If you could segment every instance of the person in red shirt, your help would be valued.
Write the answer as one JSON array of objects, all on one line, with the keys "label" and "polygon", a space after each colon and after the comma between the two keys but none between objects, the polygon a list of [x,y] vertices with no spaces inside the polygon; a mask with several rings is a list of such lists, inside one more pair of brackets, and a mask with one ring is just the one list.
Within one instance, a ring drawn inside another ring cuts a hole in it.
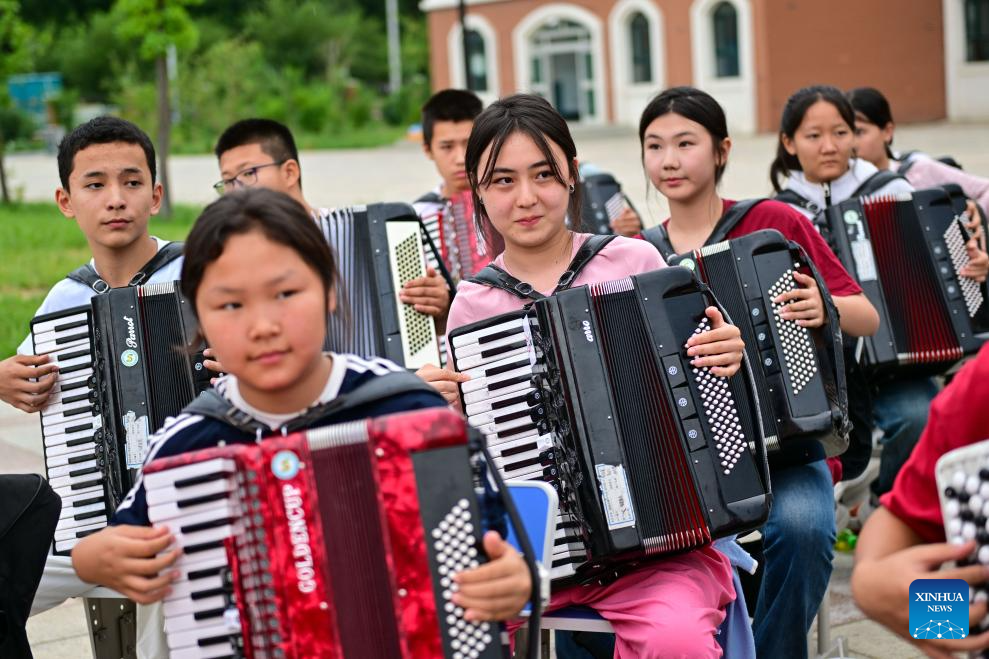
[{"label": "person in red shirt", "polygon": [[[973,552],[975,540],[959,545],[946,543],[935,473],[936,462],[945,453],[989,438],[989,385],[989,347],[988,343],[957,374],[931,404],[927,424],[915,449],[898,474],[891,491],[880,497],[881,506],[868,519],[858,539],[851,585],[856,604],[870,617],[920,647],[932,657],[950,657],[952,653],[989,647],[989,631],[961,640],[916,640],[909,636],[909,586],[913,580],[934,578],[963,579],[972,585],[989,581],[989,566],[978,565],[939,571],[943,563],[961,559]],[[977,602],[970,605],[970,624],[973,628],[987,613],[986,602]]]},{"label": "person in red shirt", "polygon": [[[765,565],[753,625],[757,655],[768,657],[807,657],[806,636],[825,592],[831,572],[835,526],[832,475],[818,442],[775,453],[770,462],[775,503],[763,531]],[[672,248],[678,255],[701,247],[708,241],[722,216],[735,202],[720,198],[717,188],[726,167],[731,147],[723,109],[711,95],[692,87],[676,87],[662,92],[648,104],[639,122],[642,164],[652,185],[668,199],[671,216],[664,225]],[[820,271],[839,311],[841,330],[853,336],[871,335],[879,327],[878,313],[809,222],[786,204],[769,200],[756,204],[727,236],[733,238],[763,229],[775,229],[802,246]],[[780,315],[806,327],[820,327],[826,319],[822,298],[813,277],[794,273],[798,288],[780,297],[790,307]]]}]

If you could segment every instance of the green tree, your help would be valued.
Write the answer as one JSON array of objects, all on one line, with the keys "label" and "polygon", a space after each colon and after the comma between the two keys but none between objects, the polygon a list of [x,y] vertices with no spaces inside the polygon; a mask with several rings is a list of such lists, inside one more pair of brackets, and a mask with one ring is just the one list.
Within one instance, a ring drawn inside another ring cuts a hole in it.
[{"label": "green tree", "polygon": [[162,211],[165,216],[171,216],[170,187],[168,177],[168,157],[171,133],[171,107],[167,59],[169,48],[173,47],[179,52],[193,50],[198,40],[198,30],[188,11],[189,7],[200,4],[202,0],[116,0],[112,12],[118,19],[117,30],[120,37],[137,44],[140,57],[145,60],[154,62],[157,94],[157,147],[160,158],[160,170],[164,193]]},{"label": "green tree", "polygon": [[28,41],[28,28],[19,14],[19,3],[14,0],[0,0],[0,86],[0,151],[0,199],[5,205],[10,202],[4,158],[7,143],[30,132],[29,122],[25,118],[13,105],[7,93],[6,80],[10,74],[22,70],[28,58],[25,48]]}]

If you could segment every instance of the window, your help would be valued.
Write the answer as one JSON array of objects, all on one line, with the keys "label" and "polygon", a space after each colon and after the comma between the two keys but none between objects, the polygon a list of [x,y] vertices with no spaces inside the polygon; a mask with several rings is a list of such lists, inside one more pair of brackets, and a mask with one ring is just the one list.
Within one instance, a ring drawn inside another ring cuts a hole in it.
[{"label": "window", "polygon": [[467,69],[467,89],[476,92],[488,92],[487,56],[484,38],[476,30],[468,29],[466,33]]},{"label": "window", "polygon": [[738,77],[740,73],[738,39],[738,19],[735,7],[730,2],[722,2],[715,7],[712,13],[713,32],[715,53],[715,75],[719,78]]},{"label": "window", "polygon": [[651,49],[648,19],[640,12],[636,12],[629,22],[629,33],[631,49],[631,67],[633,83],[653,83]]},{"label": "window", "polygon": [[989,0],[964,0],[965,15],[966,61],[972,62],[989,61]]}]

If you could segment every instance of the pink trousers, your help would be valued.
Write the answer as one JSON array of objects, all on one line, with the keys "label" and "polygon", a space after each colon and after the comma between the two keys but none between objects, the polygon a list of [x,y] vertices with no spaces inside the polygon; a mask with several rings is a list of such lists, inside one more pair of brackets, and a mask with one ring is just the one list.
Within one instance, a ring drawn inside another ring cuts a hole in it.
[{"label": "pink trousers", "polygon": [[[721,650],[715,635],[725,616],[725,608],[735,597],[731,568],[728,559],[711,546],[650,564],[622,577],[607,585],[575,586],[553,593],[547,612],[577,605],[591,607],[612,624],[616,637],[615,659],[637,659],[687,657],[721,657]],[[525,621],[513,621],[508,624],[509,632],[515,632]]]}]

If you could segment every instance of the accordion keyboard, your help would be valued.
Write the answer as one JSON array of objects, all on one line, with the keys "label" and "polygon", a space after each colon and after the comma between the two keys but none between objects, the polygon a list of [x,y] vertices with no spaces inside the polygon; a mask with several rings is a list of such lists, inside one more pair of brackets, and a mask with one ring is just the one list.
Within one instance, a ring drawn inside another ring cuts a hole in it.
[{"label": "accordion keyboard", "polygon": [[107,525],[109,506],[104,488],[96,434],[101,424],[99,410],[94,406],[92,348],[90,334],[92,317],[88,306],[39,317],[32,324],[31,331],[36,355],[46,354],[59,368],[55,384],[47,404],[41,414],[46,469],[51,486],[62,499],[62,510],[55,534],[55,552],[66,555],[80,539]]}]

